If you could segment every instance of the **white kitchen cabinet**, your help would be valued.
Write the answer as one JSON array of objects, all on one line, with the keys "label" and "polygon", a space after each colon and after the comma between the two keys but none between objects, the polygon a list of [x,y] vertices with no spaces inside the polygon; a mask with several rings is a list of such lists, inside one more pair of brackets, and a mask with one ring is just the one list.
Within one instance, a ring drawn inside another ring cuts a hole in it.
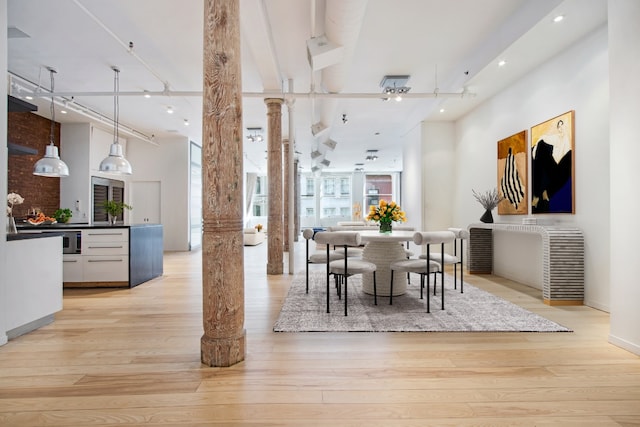
[{"label": "white kitchen cabinet", "polygon": [[8,268],[6,277],[8,281],[6,293],[0,301],[0,315],[4,317],[7,337],[11,339],[50,323],[54,320],[54,313],[63,309],[63,302],[62,279],[63,275],[61,246],[63,239],[59,236],[49,237],[45,235],[41,235],[36,238],[22,238],[7,242],[7,264]]},{"label": "white kitchen cabinet", "polygon": [[113,255],[91,256],[83,255],[83,282],[128,282],[128,275],[129,259],[128,255]]},{"label": "white kitchen cabinet", "polygon": [[63,257],[63,272],[64,282],[83,282],[83,273],[82,256],[74,254],[64,254]]},{"label": "white kitchen cabinet", "polygon": [[83,282],[88,282],[92,283],[101,282],[113,283],[116,282],[127,282],[128,286],[129,276],[129,232],[128,228],[97,228],[82,230],[82,268]]}]

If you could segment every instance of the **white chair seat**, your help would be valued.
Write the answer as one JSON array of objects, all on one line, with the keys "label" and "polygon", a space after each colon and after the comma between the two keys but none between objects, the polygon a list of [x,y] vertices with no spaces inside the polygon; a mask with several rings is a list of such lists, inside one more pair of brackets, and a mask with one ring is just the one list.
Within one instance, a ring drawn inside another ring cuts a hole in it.
[{"label": "white chair seat", "polygon": [[434,261],[430,261],[428,264],[429,268],[427,268],[427,263],[425,259],[412,259],[408,260],[399,260],[394,262],[390,264],[390,269],[397,271],[404,272],[410,272],[418,274],[425,274],[439,272],[440,270],[440,264]]},{"label": "white chair seat", "polygon": [[347,271],[345,271],[345,265],[344,260],[338,260],[330,262],[330,269],[331,273],[350,276],[352,275],[372,272],[376,270],[375,264],[357,259],[349,257],[348,260]]},{"label": "white chair seat", "polygon": [[[459,262],[460,262],[459,257],[445,253],[444,256],[444,264],[446,265],[451,264],[455,264]],[[430,259],[437,262],[442,263],[441,258],[442,260],[441,254],[437,253],[431,253],[430,255]],[[420,255],[421,260],[422,259],[426,259],[426,255]]]},{"label": "white chair seat", "polygon": [[413,257],[415,255],[414,252],[409,250],[405,249],[405,254],[407,258]]},{"label": "white chair seat", "polygon": [[[346,251],[347,254],[349,258],[356,257],[362,257],[363,253],[363,249],[362,248],[352,247],[348,247]],[[340,247],[342,248],[337,248],[333,251],[340,254],[344,255],[345,251],[344,247]]]},{"label": "white chair seat", "polygon": [[[319,252],[313,254],[309,256],[309,262],[317,264],[323,264],[327,263],[327,256],[326,252]],[[344,259],[344,255],[342,254],[331,251],[329,254],[329,261],[339,260]]]}]

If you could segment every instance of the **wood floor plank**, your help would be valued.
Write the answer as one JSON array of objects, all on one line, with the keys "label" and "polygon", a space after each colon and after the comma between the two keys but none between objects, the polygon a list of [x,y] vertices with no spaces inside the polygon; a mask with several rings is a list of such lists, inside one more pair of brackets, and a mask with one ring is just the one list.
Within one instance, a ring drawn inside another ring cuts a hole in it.
[{"label": "wood floor plank", "polygon": [[[63,309],[53,323],[0,347],[0,426],[213,426],[421,426],[589,426],[640,425],[640,357],[608,343],[609,315],[587,307],[551,307],[542,303],[541,291],[492,275],[465,275],[465,281],[573,329],[571,333],[278,333],[271,331],[293,278],[290,274],[266,276],[266,245],[245,248],[245,327],[247,331],[247,354],[244,361],[228,368],[212,368],[200,365],[200,339],[202,335],[202,308],[201,253],[165,253],[163,276],[132,289],[65,289]],[[297,271],[304,271],[304,242],[297,242]]]}]

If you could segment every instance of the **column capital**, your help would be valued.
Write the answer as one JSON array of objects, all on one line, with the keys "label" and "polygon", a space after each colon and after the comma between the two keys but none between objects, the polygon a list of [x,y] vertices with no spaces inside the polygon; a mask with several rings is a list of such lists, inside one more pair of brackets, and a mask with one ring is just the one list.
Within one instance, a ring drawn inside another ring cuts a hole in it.
[{"label": "column capital", "polygon": [[265,98],[264,101],[266,105],[274,104],[281,105],[284,101],[284,99],[280,98]]}]

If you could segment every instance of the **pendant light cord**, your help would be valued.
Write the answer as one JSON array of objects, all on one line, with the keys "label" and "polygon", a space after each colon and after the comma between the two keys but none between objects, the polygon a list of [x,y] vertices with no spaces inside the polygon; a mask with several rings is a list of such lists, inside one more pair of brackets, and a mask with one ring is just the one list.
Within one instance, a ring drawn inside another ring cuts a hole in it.
[{"label": "pendant light cord", "polygon": [[114,133],[115,143],[118,144],[119,142],[119,98],[118,93],[119,95],[119,69],[116,67],[111,67],[114,71],[114,94],[115,92],[114,99]]},{"label": "pendant light cord", "polygon": [[51,119],[50,138],[50,145],[54,145],[55,120],[55,113],[54,98],[53,94],[55,93],[54,76],[55,70],[49,67],[50,74],[51,92],[52,94],[50,108]]}]

